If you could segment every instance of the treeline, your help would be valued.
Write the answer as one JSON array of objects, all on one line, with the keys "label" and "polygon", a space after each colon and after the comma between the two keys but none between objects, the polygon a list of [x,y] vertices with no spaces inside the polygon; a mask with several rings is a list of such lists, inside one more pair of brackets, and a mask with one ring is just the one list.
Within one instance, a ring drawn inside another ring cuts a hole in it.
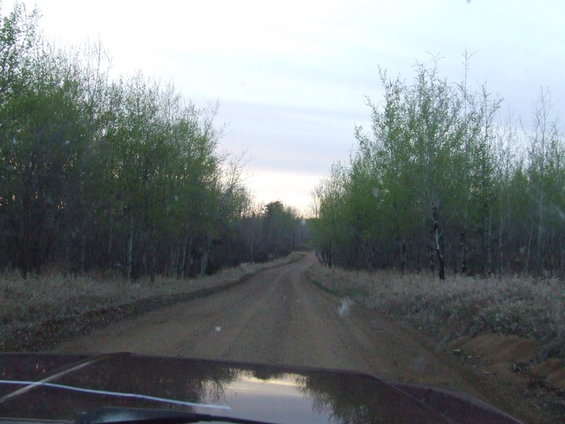
[{"label": "treeline", "polygon": [[131,278],[160,274],[181,277],[213,272],[223,267],[285,254],[301,241],[303,223],[294,211],[276,202],[254,212],[250,195],[241,182],[241,166],[218,153],[217,145],[220,134],[213,124],[215,108],[199,109],[184,100],[175,89],[137,75],[130,78],[113,79],[109,77],[102,50],[93,47],[82,51],[61,51],[43,41],[37,34],[37,12],[28,13],[18,4],[12,12],[2,18],[0,30],[0,269],[17,268],[25,275],[39,272],[48,264],[74,273],[94,269],[114,269]]},{"label": "treeline", "polygon": [[475,274],[530,273],[537,275],[565,275],[565,145],[552,115],[547,92],[542,91],[533,114],[533,126],[500,125],[497,114],[501,103],[484,89],[470,91],[466,83],[452,84],[440,77],[435,64],[431,66],[418,65],[414,79],[409,82],[391,78],[384,72],[380,73],[385,96],[380,104],[369,103],[372,125],[368,135],[359,127],[356,132],[357,146],[348,165],[335,164],[330,177],[319,185],[314,193],[317,215],[312,228],[314,243],[320,256],[327,264],[353,268],[396,268],[400,270],[432,270],[445,279],[446,272]]}]

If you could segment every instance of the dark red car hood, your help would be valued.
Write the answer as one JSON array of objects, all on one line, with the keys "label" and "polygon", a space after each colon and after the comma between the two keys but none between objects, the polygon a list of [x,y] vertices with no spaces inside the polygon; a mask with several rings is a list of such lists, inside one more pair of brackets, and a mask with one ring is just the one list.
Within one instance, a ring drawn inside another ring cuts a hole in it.
[{"label": "dark red car hood", "polygon": [[[475,400],[444,391],[421,386],[395,384],[362,374],[319,369],[301,369],[204,360],[152,357],[123,353],[98,356],[0,353],[0,417],[35,418],[72,421],[82,412],[105,406],[170,409],[282,423],[513,423],[520,422],[499,411]],[[30,383],[40,381],[42,385]]]}]

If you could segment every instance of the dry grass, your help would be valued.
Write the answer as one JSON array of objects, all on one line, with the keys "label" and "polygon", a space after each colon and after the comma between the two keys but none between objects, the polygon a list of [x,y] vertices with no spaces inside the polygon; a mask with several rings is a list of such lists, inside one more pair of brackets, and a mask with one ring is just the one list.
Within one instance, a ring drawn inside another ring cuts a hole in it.
[{"label": "dry grass", "polygon": [[23,280],[17,272],[0,274],[0,347],[17,331],[33,328],[52,320],[62,320],[76,318],[90,312],[127,305],[146,299],[169,298],[229,284],[259,271],[293,261],[303,255],[299,253],[294,253],[284,258],[261,264],[243,264],[235,268],[227,269],[213,275],[195,279],[185,280],[166,278],[157,278],[153,283],[146,279],[132,283],[115,275],[94,274],[85,276],[71,276],[50,270],[40,276]]},{"label": "dry grass", "polygon": [[446,281],[439,281],[436,276],[421,274],[401,274],[393,271],[380,271],[373,273],[338,270],[332,270],[317,264],[310,272],[313,280],[324,283],[325,288],[405,321],[411,325],[445,342],[461,336],[472,336],[489,331],[501,334],[510,334],[538,340],[540,348],[537,360],[542,360],[550,356],[565,358],[565,282],[555,279],[543,280],[521,277],[487,278],[452,276]]}]

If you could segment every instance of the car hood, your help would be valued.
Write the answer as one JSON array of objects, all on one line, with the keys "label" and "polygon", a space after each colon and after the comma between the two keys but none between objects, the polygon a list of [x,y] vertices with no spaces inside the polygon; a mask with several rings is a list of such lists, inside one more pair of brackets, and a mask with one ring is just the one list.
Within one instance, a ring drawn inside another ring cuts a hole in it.
[{"label": "car hood", "polygon": [[429,387],[394,383],[363,374],[333,370],[278,367],[252,364],[192,359],[154,357],[123,353],[104,355],[73,355],[0,353],[0,417],[64,420],[74,420],[80,413],[104,406],[170,409],[282,423],[519,423],[511,417],[472,398]]}]

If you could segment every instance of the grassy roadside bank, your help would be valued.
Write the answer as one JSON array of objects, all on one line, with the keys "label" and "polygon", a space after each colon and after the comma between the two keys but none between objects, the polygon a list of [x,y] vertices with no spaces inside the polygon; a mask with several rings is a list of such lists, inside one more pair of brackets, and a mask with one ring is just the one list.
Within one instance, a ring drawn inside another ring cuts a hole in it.
[{"label": "grassy roadside bank", "polygon": [[324,289],[342,297],[348,297],[355,301],[405,321],[413,327],[446,343],[464,336],[473,337],[486,332],[491,332],[504,335],[512,335],[535,340],[539,347],[536,357],[537,362],[551,357],[565,358],[565,283],[557,280],[538,281],[521,277],[510,277],[501,279],[454,276],[445,283],[434,276],[423,274],[400,274],[393,271],[380,271],[373,273],[332,269],[317,264],[309,270],[309,278]]},{"label": "grassy roadside bank", "polygon": [[295,252],[286,257],[260,264],[243,264],[237,267],[224,270],[214,275],[188,280],[157,278],[154,282],[144,279],[132,283],[124,279],[102,275],[78,276],[66,276],[59,273],[46,273],[41,276],[24,280],[18,275],[5,273],[0,276],[0,351],[38,351],[47,349],[60,341],[84,334],[96,328],[133,316],[165,306],[218,292],[245,281],[254,275],[262,271],[294,262],[302,258],[305,253]]}]

